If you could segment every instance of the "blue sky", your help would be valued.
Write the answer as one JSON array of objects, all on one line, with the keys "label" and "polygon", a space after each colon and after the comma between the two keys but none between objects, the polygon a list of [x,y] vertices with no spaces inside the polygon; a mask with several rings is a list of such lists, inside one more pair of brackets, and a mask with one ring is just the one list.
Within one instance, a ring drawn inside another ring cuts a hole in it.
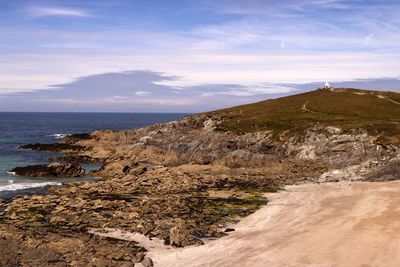
[{"label": "blue sky", "polygon": [[400,89],[398,79],[400,75],[400,2],[392,0],[368,1],[315,0],[301,1],[242,0],[196,1],[183,0],[173,1],[154,0],[78,1],[71,0],[37,1],[0,1],[0,110],[49,111],[132,111],[194,112],[229,106],[298,92],[326,80],[336,82],[359,81],[353,85],[390,90]]}]

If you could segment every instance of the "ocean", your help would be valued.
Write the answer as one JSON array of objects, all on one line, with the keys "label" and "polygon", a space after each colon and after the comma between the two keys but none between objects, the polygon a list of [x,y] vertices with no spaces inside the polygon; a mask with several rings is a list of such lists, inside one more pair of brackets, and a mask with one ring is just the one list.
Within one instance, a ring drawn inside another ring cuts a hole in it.
[{"label": "ocean", "polygon": [[38,164],[44,164],[48,163],[48,158],[57,156],[58,154],[42,152],[18,149],[18,146],[30,143],[54,143],[64,134],[90,132],[103,129],[111,129],[115,130],[136,128],[158,123],[171,121],[179,119],[189,114],[182,114],[164,113],[160,114],[152,113],[28,113],[0,112],[0,195],[8,192],[22,190],[28,190],[32,188],[46,187],[45,186],[92,179],[88,177],[78,178],[52,178],[40,177],[36,178],[30,177],[16,176],[8,171],[14,167]]}]

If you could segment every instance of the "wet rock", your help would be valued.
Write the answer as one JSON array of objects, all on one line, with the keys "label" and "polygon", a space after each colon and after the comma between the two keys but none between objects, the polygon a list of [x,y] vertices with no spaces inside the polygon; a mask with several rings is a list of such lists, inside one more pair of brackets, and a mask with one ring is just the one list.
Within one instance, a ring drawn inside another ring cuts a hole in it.
[{"label": "wet rock", "polygon": [[57,152],[74,151],[78,151],[83,149],[83,147],[79,145],[67,143],[62,143],[44,144],[37,143],[33,144],[27,144],[19,147],[19,148],[24,149],[28,149],[40,151]]},{"label": "wet rock", "polygon": [[94,159],[88,156],[76,155],[71,154],[71,155],[61,157],[49,158],[49,162],[64,162],[76,164],[83,163],[101,163],[96,159]]},{"label": "wet rock", "polygon": [[0,248],[2,255],[0,258],[0,266],[134,266],[131,260],[126,260],[130,255],[134,256],[139,253],[143,253],[145,250],[139,247],[133,242],[93,236],[80,232],[73,232],[56,233],[43,229],[39,232],[33,233],[26,230],[21,230],[11,226],[0,225]]},{"label": "wet rock", "polygon": [[77,164],[65,163],[53,163],[48,165],[34,165],[22,167],[17,167],[12,169],[11,172],[15,172],[16,175],[28,176],[37,177],[44,177],[48,176],[57,177],[79,177],[84,176],[85,172],[84,168]]},{"label": "wet rock", "polygon": [[92,138],[91,133],[78,133],[74,134],[69,134],[64,138],[63,139],[64,142],[76,142],[80,140],[88,140]]},{"label": "wet rock", "polygon": [[187,226],[183,221],[179,220],[178,221],[175,227],[174,227],[170,229],[169,240],[170,245],[174,246],[175,247],[182,247],[190,245],[201,245],[202,243],[201,241],[194,238],[193,237],[191,232]]}]

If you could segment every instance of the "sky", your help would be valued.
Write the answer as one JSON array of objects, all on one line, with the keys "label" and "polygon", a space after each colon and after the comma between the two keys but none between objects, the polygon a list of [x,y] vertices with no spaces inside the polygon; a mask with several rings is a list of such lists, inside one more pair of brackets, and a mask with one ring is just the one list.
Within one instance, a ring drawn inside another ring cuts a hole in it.
[{"label": "sky", "polygon": [[297,93],[313,89],[328,80],[335,86],[349,86],[370,89],[400,91],[400,1],[396,0],[284,0],[280,1],[264,0],[114,0],[81,1],[73,0],[15,0],[0,2],[0,111],[90,111],[135,112],[199,112]]}]

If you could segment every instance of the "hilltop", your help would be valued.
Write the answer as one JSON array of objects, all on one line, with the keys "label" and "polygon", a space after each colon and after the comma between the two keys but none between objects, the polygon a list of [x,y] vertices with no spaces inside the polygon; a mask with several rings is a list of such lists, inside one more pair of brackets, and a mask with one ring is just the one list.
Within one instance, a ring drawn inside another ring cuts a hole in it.
[{"label": "hilltop", "polygon": [[218,117],[221,121],[220,128],[241,134],[263,130],[272,130],[280,139],[302,133],[313,125],[330,126],[338,127],[346,131],[354,129],[365,129],[371,134],[379,137],[381,141],[398,144],[400,140],[400,93],[341,88],[331,90],[322,89],[295,95],[274,99],[267,100],[255,103],[211,112],[207,115]]}]

